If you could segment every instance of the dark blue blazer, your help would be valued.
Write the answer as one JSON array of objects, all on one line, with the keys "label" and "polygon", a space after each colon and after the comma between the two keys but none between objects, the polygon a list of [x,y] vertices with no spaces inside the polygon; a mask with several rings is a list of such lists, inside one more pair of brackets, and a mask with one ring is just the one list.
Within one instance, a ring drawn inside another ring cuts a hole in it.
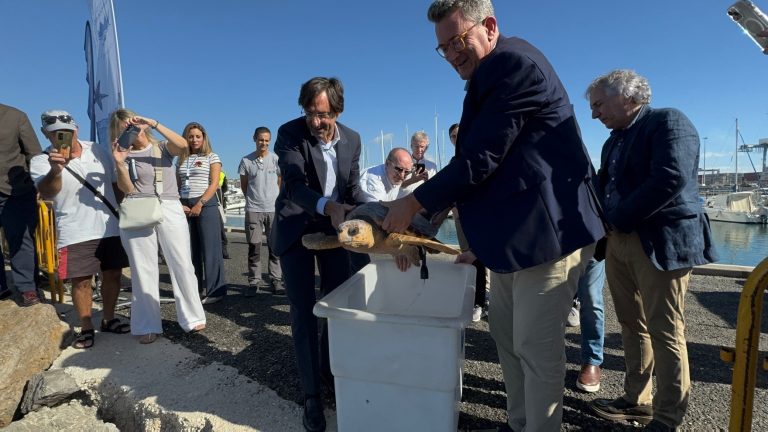
[{"label": "dark blue blazer", "polygon": [[[274,150],[279,158],[278,163],[282,177],[281,189],[276,202],[275,219],[269,241],[274,253],[279,256],[294,243],[301,240],[301,236],[308,233],[319,232],[335,233],[328,216],[319,215],[316,211],[316,203],[323,195],[323,186],[326,175],[326,168],[319,139],[312,136],[303,116],[284,124],[279,128]],[[336,146],[336,152],[338,167],[336,182],[339,193],[338,202],[353,204],[363,202],[364,198],[359,187],[359,161],[361,146],[359,134],[351,129],[337,122],[340,138]]]},{"label": "dark blue blazer", "polygon": [[595,242],[605,234],[597,212],[596,203],[586,184],[590,181],[591,164],[582,140],[567,93],[552,67],[541,52],[524,40],[500,37],[496,47],[481,63],[469,82],[460,123],[456,154],[449,164],[414,192],[418,201],[429,211],[437,211],[456,203],[470,248],[485,265],[495,272],[507,273],[531,267],[556,259]]},{"label": "dark blue blazer", "polygon": [[609,180],[607,159],[612,149],[619,141],[623,143],[617,159],[616,189],[620,197],[617,208],[605,211],[609,222],[620,232],[637,232],[646,253],[657,268],[664,270],[671,270],[690,267],[717,261],[717,256],[712,240],[708,217],[699,201],[698,170],[700,142],[696,129],[683,113],[675,109],[654,109],[646,105],[640,112],[634,124],[629,129],[613,131],[603,147],[598,181],[599,195],[604,198],[604,189]]}]

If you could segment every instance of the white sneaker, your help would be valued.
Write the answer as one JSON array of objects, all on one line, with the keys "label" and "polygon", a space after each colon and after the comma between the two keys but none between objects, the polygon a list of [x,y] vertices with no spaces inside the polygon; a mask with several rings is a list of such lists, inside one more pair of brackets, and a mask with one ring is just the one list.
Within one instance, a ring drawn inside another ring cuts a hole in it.
[{"label": "white sneaker", "polygon": [[472,321],[475,322],[479,322],[481,319],[483,314],[483,310],[481,306],[475,306],[473,310]]},{"label": "white sneaker", "polygon": [[566,323],[566,327],[580,327],[580,304],[578,300],[574,300],[571,310],[569,312]]}]

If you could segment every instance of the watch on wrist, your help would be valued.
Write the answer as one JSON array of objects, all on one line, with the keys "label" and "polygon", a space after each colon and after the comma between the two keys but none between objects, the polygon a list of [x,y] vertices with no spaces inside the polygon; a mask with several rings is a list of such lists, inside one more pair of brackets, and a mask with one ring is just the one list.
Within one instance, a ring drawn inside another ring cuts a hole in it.
[{"label": "watch on wrist", "polygon": [[207,202],[209,200],[207,200],[203,198],[202,197],[199,201],[201,204],[202,205],[204,206]]}]

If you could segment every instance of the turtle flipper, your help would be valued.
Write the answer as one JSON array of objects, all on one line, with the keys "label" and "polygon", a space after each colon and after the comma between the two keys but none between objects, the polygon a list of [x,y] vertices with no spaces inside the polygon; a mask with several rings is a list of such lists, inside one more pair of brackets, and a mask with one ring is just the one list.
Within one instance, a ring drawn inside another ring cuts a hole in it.
[{"label": "turtle flipper", "polygon": [[329,235],[322,233],[313,233],[302,236],[302,243],[307,249],[316,250],[332,249],[342,247],[337,237],[338,236]]},{"label": "turtle flipper", "polygon": [[453,255],[458,255],[461,251],[436,241],[418,237],[407,235],[394,233],[390,233],[388,237],[391,242],[395,244],[405,244],[409,245],[420,246]]}]

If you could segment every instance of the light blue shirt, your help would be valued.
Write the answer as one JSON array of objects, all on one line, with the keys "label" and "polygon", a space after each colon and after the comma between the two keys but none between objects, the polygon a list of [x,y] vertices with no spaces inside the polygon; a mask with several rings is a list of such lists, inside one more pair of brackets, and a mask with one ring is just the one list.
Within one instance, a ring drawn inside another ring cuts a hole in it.
[{"label": "light blue shirt", "polygon": [[320,142],[326,167],[326,177],[324,183],[323,196],[318,201],[316,205],[316,212],[321,215],[325,215],[324,210],[326,203],[330,200],[336,200],[339,194],[336,185],[336,179],[338,168],[338,162],[336,152],[335,145],[340,139],[339,127],[335,126],[334,136],[330,143],[327,143],[318,137]]}]

